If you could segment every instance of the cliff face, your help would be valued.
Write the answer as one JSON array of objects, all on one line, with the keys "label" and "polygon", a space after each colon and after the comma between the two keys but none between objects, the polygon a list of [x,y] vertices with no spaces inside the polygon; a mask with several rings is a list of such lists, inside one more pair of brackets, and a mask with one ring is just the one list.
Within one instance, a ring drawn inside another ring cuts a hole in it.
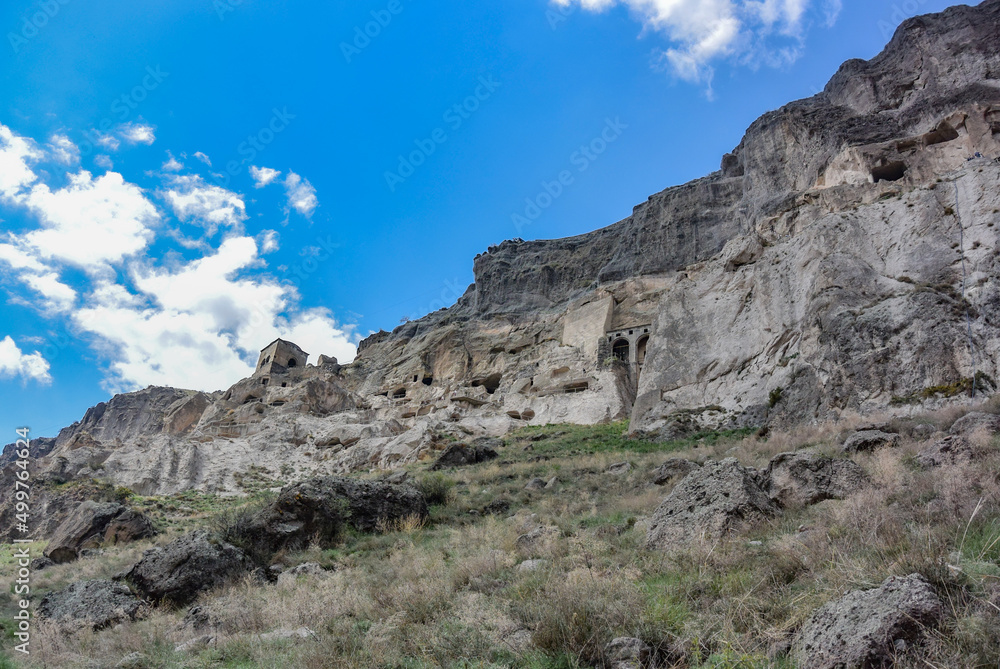
[{"label": "cliff face", "polygon": [[475,283],[456,305],[365,340],[354,364],[299,368],[267,386],[247,378],[220,395],[151,388],[101,404],[41,449],[43,470],[54,479],[104,477],[149,494],[192,488],[246,490],[246,480],[287,481],[309,474],[386,468],[431,457],[451,441],[501,435],[522,424],[590,423],[631,417],[631,428],[671,436],[683,430],[834,419],[845,411],[910,411],[921,404],[946,402],[975,386],[990,393],[1000,373],[1000,265],[1000,19],[1000,0],[907,21],[878,58],[844,63],[821,94],[763,115],[711,176],[657,193],[622,222],[563,241],[507,241],[475,259]]}]

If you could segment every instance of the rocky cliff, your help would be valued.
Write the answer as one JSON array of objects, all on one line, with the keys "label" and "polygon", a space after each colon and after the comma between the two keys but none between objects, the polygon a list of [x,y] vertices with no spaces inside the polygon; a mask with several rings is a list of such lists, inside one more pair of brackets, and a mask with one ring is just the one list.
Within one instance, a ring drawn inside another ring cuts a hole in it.
[{"label": "rocky cliff", "polygon": [[113,398],[45,444],[42,468],[52,479],[105,478],[150,495],[190,488],[238,491],[294,480],[308,474],[385,468],[428,458],[452,442],[503,434],[521,424],[590,423],[631,418],[631,428],[666,437],[697,429],[836,419],[844,412],[911,411],[923,405],[952,401],[973,389],[992,393],[997,376],[1000,231],[1000,0],[906,21],[879,57],[843,64],[822,93],[763,115],[713,175],[656,194],[624,220],[590,234],[554,241],[505,241],[475,259],[475,283],[455,305],[364,341],[352,365],[330,363],[291,370],[276,384],[246,378],[219,395],[155,388]]}]

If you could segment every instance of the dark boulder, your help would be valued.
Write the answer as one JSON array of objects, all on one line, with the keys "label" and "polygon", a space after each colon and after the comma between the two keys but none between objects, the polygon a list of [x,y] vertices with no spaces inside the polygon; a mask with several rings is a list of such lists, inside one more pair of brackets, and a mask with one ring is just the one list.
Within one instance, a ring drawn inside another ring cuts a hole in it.
[{"label": "dark boulder", "polygon": [[682,479],[686,476],[700,467],[696,462],[682,458],[670,458],[653,471],[653,483],[656,485],[664,485],[675,479]]},{"label": "dark boulder", "polygon": [[473,444],[458,443],[452,444],[447,448],[430,469],[435,470],[476,464],[489,461],[498,458],[498,453],[495,446],[500,444],[499,440],[489,439],[476,440]]},{"label": "dark boulder", "polygon": [[121,622],[135,620],[142,606],[142,602],[131,591],[127,585],[107,580],[93,580],[74,583],[62,590],[50,593],[43,598],[38,607],[37,615],[41,618],[75,626],[88,626],[95,630],[99,630]]},{"label": "dark boulder", "polygon": [[96,548],[107,542],[114,543],[133,541],[154,536],[156,532],[151,521],[144,515],[113,502],[101,503],[88,500],[80,504],[56,529],[52,536],[44,554],[55,563],[66,563],[77,559],[83,550]]},{"label": "dark boulder", "polygon": [[828,458],[808,453],[782,453],[772,459],[764,475],[764,488],[770,498],[783,506],[814,504],[827,499],[841,499],[861,489],[868,480],[866,474],[858,464],[850,460]]},{"label": "dark boulder", "polygon": [[242,550],[215,538],[206,531],[200,529],[166,545],[145,551],[141,560],[129,570],[117,577],[132,583],[140,594],[155,601],[183,605],[190,603],[201,593],[247,573],[252,569],[252,564]]},{"label": "dark boulder", "polygon": [[898,446],[900,439],[899,435],[885,432],[878,430],[863,430],[854,433],[844,441],[843,450],[846,453],[853,453],[873,451],[880,448]]}]

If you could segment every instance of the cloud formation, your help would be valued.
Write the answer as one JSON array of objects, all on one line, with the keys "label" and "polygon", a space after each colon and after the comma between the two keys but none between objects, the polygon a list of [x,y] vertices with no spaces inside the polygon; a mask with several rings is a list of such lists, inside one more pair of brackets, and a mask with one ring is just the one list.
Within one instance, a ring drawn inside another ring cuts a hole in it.
[{"label": "cloud formation", "polygon": [[[553,0],[557,6],[568,7],[576,3],[586,10],[600,12],[618,5],[626,6],[643,24],[644,30],[665,36],[672,45],[660,52],[661,60],[675,76],[689,82],[710,85],[714,74],[713,62],[729,58],[753,66],[761,64],[779,65],[794,61],[799,55],[811,5],[818,4],[812,0]],[[833,25],[840,8],[840,0],[818,0],[825,25]]]},{"label": "cloud formation", "polygon": [[10,336],[6,336],[0,343],[0,378],[20,378],[24,381],[32,380],[44,384],[49,384],[52,380],[49,373],[50,365],[38,351],[28,354],[23,353]]},{"label": "cloud formation", "polygon": [[269,168],[260,168],[256,166],[250,166],[250,173],[255,183],[255,188],[262,188],[272,183],[281,175],[280,171]]},{"label": "cloud formation", "polygon": [[315,189],[308,180],[304,179],[297,174],[290,171],[284,182],[284,185],[288,202],[288,206],[307,218],[311,217],[318,205],[318,200]]}]

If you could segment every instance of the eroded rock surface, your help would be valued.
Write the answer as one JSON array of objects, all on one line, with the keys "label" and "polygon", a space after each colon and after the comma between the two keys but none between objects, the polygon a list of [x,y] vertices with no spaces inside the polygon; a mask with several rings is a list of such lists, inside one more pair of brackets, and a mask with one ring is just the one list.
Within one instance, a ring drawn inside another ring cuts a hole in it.
[{"label": "eroded rock surface", "polygon": [[37,612],[38,616],[66,625],[77,626],[88,626],[95,630],[100,630],[121,622],[135,620],[142,606],[142,602],[131,591],[126,584],[105,580],[92,580],[73,583],[65,589],[47,594],[40,603]]},{"label": "eroded rock surface", "polygon": [[735,530],[780,515],[781,509],[767,494],[761,486],[758,472],[744,467],[734,459],[727,459],[720,462],[710,462],[681,481],[651,516],[646,542],[647,548],[665,550],[681,547],[695,539],[716,540]]},{"label": "eroded rock surface", "polygon": [[800,452],[779,454],[771,460],[764,475],[766,482],[764,488],[771,499],[784,507],[809,505],[828,499],[841,499],[859,490],[867,483],[868,479],[863,469],[852,460],[827,458],[813,454]]},{"label": "eroded rock surface", "polygon": [[897,651],[897,642],[908,644],[918,641],[925,631],[936,624],[942,613],[942,603],[930,585],[918,573],[904,577],[891,577],[878,588],[865,591],[855,591],[818,609],[805,624],[793,644],[792,655],[800,666],[816,669],[858,669],[872,667],[889,666]]},{"label": "eroded rock surface", "polygon": [[113,502],[103,503],[85,501],[55,530],[43,554],[56,563],[65,563],[78,559],[81,550],[96,548],[105,543],[124,543],[155,536],[156,532],[150,519],[143,514]]}]

